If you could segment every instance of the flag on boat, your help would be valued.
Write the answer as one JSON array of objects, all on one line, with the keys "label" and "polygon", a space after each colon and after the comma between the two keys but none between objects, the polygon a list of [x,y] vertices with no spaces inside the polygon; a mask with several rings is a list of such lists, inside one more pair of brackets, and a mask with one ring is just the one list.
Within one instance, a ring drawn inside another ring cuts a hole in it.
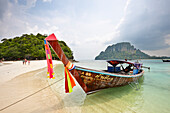
[{"label": "flag on boat", "polygon": [[[67,64],[66,66],[65,64],[65,71],[64,69],[65,75],[65,92],[67,93],[71,93],[73,91],[73,87],[76,86],[75,82],[70,72],[71,70],[75,69],[75,65],[73,64],[69,61]],[[54,75],[53,70],[52,58],[50,49],[48,43],[48,41],[55,40],[57,41],[57,39],[54,34],[51,34],[51,35],[47,37],[44,41],[45,45],[46,56],[48,68],[49,76],[49,78],[54,78],[53,75]]]},{"label": "flag on boat", "polygon": [[49,76],[47,76],[51,79],[52,77],[53,79],[56,78],[52,75],[54,75],[53,68],[52,57],[51,52],[49,46],[46,39],[45,41],[44,39],[45,49],[47,62],[47,66],[48,70],[47,69],[47,74],[49,74]]},{"label": "flag on boat", "polygon": [[73,70],[75,68],[74,64],[73,64],[69,61],[67,65],[65,67],[65,91],[66,93],[70,93],[74,90],[72,90],[74,86],[76,86],[75,82],[69,71]]}]

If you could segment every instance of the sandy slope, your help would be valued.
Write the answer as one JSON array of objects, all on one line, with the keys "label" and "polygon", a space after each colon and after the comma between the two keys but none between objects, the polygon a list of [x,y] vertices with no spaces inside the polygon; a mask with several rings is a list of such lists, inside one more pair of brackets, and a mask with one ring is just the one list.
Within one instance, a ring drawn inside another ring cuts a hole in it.
[{"label": "sandy slope", "polygon": [[[51,87],[49,87],[33,95],[28,98],[24,98],[29,95],[34,93],[43,88],[49,85],[48,78],[47,80],[46,68],[42,67],[46,67],[46,61],[32,61],[30,65],[22,65],[22,64],[21,60],[20,62],[12,62],[14,63],[8,65],[0,66],[1,74],[1,78],[4,77],[2,83],[1,81],[0,90],[0,112],[7,113],[64,113],[66,112],[61,98],[60,95],[56,95],[51,89]],[[16,102],[22,99],[24,99],[23,100],[3,110],[2,109],[11,104]],[[56,61],[55,61],[54,64],[61,63]],[[44,68],[43,69],[39,69],[42,68]]]}]

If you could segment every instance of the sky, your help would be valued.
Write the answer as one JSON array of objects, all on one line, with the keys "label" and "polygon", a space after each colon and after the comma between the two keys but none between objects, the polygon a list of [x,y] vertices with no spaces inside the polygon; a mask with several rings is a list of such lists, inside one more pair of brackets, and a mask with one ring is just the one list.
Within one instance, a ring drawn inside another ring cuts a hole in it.
[{"label": "sky", "polygon": [[0,0],[0,40],[4,38],[13,38],[17,36],[21,36],[23,34],[28,34],[32,33],[36,35],[38,33],[45,34],[49,35],[53,33],[57,36],[58,40],[64,40],[71,49],[76,60],[91,60],[95,58],[100,52],[105,50],[107,46],[115,44],[119,42],[129,42],[137,48],[150,55],[163,56],[170,56],[170,10],[169,3],[170,5],[170,0]]}]

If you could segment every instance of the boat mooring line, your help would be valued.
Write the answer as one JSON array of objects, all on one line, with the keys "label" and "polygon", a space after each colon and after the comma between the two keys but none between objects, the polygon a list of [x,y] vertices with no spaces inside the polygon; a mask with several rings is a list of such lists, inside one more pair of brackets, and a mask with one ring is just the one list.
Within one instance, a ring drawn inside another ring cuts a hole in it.
[{"label": "boat mooring line", "polygon": [[39,90],[21,99],[5,107],[1,109],[0,110],[1,111],[2,111],[20,102],[38,93],[53,85],[57,83],[63,79],[65,78],[62,78],[57,81]]}]

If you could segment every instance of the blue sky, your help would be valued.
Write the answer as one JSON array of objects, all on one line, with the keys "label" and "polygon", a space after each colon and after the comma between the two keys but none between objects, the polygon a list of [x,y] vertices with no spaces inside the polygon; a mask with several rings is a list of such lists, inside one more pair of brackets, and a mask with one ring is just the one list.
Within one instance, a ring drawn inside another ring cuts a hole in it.
[{"label": "blue sky", "polygon": [[131,42],[134,46],[151,55],[163,56],[162,55],[170,56],[170,15],[169,0],[104,0],[0,0],[0,39],[5,38],[11,38],[16,36],[20,36],[25,33],[29,34],[31,33],[35,34],[39,33],[44,34],[48,34],[55,33],[59,40],[63,40],[67,43],[74,53],[75,59],[79,60],[86,59],[94,59],[101,51],[105,50],[107,46],[114,44],[118,42],[126,41]]}]

